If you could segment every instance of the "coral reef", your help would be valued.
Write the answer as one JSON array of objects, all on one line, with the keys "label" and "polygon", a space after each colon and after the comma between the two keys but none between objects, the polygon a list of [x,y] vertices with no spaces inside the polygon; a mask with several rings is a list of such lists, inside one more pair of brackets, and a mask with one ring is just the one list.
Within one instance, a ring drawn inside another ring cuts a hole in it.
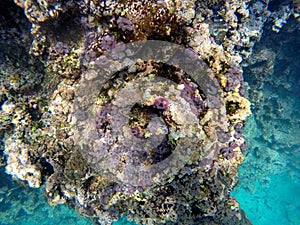
[{"label": "coral reef", "polygon": [[[253,103],[251,107],[253,115],[248,118],[243,133],[249,143],[249,149],[245,156],[245,160],[239,169],[239,185],[232,193],[237,199],[249,218],[253,224],[275,223],[284,224],[297,224],[299,220],[298,211],[298,204],[299,200],[293,190],[300,188],[299,165],[300,157],[299,150],[300,145],[299,136],[299,120],[300,116],[299,111],[299,49],[300,45],[299,38],[299,18],[290,17],[286,24],[282,27],[278,33],[273,32],[273,22],[266,24],[264,30],[261,41],[257,43],[253,50],[253,54],[247,61],[243,63],[244,77],[250,88],[247,94],[247,98]],[[282,8],[275,0],[268,8],[272,11]],[[289,3],[285,1],[283,8],[290,7]]]},{"label": "coral reef", "polygon": [[[30,1],[6,1],[10,6],[0,19],[5,21],[0,29],[0,33],[5,39],[0,39],[0,49],[9,49],[0,53],[1,67],[0,112],[1,134],[5,147],[2,160],[6,165],[6,172],[35,188],[45,183],[45,191],[51,205],[66,203],[77,210],[79,214],[92,218],[95,224],[110,224],[123,215],[141,224],[250,224],[237,202],[230,194],[238,179],[237,169],[243,160],[247,144],[241,130],[250,111],[250,103],[246,98],[241,66],[242,61],[248,59],[256,42],[260,39],[264,24],[268,18],[278,18],[283,9],[268,11],[269,3],[260,1],[111,1]],[[297,7],[292,3],[290,12],[297,15]],[[133,60],[136,52],[139,60]],[[287,19],[290,13],[280,18]],[[10,49],[19,49],[12,54]],[[184,50],[177,46],[185,46]],[[1,6],[1,12],[6,10]]]},{"label": "coral reef", "polygon": [[59,205],[55,207],[52,207],[48,204],[46,196],[44,196],[42,188],[38,189],[29,188],[25,185],[20,182],[17,182],[11,179],[11,177],[4,172],[4,168],[1,168],[0,172],[0,208],[1,214],[0,216],[1,224],[12,224],[16,225],[33,224],[39,224],[44,225],[49,224],[49,220],[45,219],[42,220],[42,218],[51,218],[51,223],[62,225],[66,223],[70,223],[80,225],[91,225],[92,223],[89,219],[85,218],[78,218],[74,209],[71,209],[65,205]]},{"label": "coral reef", "polygon": [[253,104],[252,106],[253,116],[248,119],[248,125],[245,131],[246,135],[250,136],[248,140],[251,147],[246,160],[241,169],[247,170],[249,175],[240,175],[241,183],[242,188],[252,193],[256,191],[255,182],[257,181],[262,185],[269,186],[271,175],[289,174],[292,179],[299,179],[299,157],[298,150],[300,145],[299,140],[295,137],[299,136],[299,90],[299,78],[298,74],[299,68],[298,52],[290,49],[299,49],[299,43],[298,39],[299,31],[299,23],[295,18],[291,18],[288,23],[278,34],[274,35],[273,31],[273,25],[269,24],[262,39],[254,49],[254,55],[244,63],[244,72],[246,79],[250,86],[248,97]]}]

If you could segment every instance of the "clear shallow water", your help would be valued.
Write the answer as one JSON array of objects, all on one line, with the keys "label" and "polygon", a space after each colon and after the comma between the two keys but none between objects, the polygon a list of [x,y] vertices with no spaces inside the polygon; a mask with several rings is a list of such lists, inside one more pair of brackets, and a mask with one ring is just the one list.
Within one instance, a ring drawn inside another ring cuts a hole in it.
[{"label": "clear shallow water", "polygon": [[40,189],[30,189],[23,186],[12,180],[9,175],[5,174],[3,167],[0,171],[0,225],[64,225],[68,224],[81,225],[91,225],[92,223],[90,219],[78,217],[76,212],[65,205],[60,205],[53,207],[49,206],[46,197],[42,192],[42,188]]},{"label": "clear shallow water", "polygon": [[[242,208],[246,213],[253,225],[298,225],[300,220],[300,182],[298,172],[287,162],[293,160],[299,160],[299,158],[289,158],[283,153],[272,151],[270,154],[268,146],[262,141],[254,141],[256,146],[251,146],[251,144],[261,130],[257,129],[258,130],[253,129],[253,123],[255,121],[250,119],[245,129],[246,136],[250,143],[250,149],[245,161],[239,168],[240,184],[232,193],[238,200]],[[250,153],[253,153],[257,147],[262,149],[262,151],[266,151],[266,158],[262,157],[260,158]]]},{"label": "clear shallow water", "polygon": [[[44,196],[42,189],[29,189],[12,180],[10,176],[5,173],[3,167],[0,171],[0,225],[70,225],[68,224],[77,225],[93,225],[92,221],[88,218],[79,217],[73,208],[72,209],[65,205],[59,205],[52,207],[48,204],[46,196]],[[135,225],[136,223],[128,222],[125,217],[118,219],[120,220],[112,225]]]},{"label": "clear shallow water", "polygon": [[247,215],[254,225],[284,225],[282,224],[291,225],[298,225],[300,220],[300,197],[299,192],[300,188],[300,184],[299,180],[294,180],[287,174],[282,174],[280,175],[276,175],[270,176],[270,183],[268,187],[262,185],[257,183],[255,184],[256,188],[256,192],[254,194],[247,192],[243,189],[239,189],[235,191],[234,195],[239,201],[242,208],[246,210]]}]

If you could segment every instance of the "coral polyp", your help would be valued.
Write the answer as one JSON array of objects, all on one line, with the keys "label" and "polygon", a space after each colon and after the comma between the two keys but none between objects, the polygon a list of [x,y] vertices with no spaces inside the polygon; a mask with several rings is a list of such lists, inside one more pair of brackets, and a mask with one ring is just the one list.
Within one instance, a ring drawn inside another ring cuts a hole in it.
[{"label": "coral polyp", "polygon": [[154,105],[153,106],[157,109],[165,111],[169,108],[169,103],[168,99],[161,97],[157,98],[156,98],[154,102]]}]

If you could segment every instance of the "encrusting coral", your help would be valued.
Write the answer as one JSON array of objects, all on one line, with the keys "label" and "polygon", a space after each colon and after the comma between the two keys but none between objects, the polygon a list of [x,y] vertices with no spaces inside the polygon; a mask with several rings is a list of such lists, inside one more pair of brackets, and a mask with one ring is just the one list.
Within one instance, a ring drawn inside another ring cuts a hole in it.
[{"label": "encrusting coral", "polygon": [[[230,194],[238,179],[237,169],[243,160],[243,154],[248,144],[240,132],[250,111],[250,103],[245,97],[245,87],[240,63],[251,55],[254,43],[259,40],[264,23],[269,15],[268,3],[259,1],[115,1],[111,0],[105,1],[15,1],[16,6],[8,0],[10,10],[2,17],[9,22],[0,28],[0,34],[10,40],[7,48],[17,48],[23,57],[19,58],[8,51],[0,54],[1,64],[1,83],[0,96],[2,109],[0,113],[1,133],[5,143],[6,171],[32,187],[37,187],[46,182],[46,193],[51,205],[66,203],[77,210],[79,214],[92,218],[95,224],[110,224],[122,215],[141,224],[250,224],[237,202]],[[132,63],[132,55],[142,49],[143,56],[154,56]],[[158,39],[163,50],[147,48],[147,43],[154,46],[158,43]],[[6,44],[0,40],[0,49]],[[20,36],[27,38],[21,42]],[[16,65],[22,65],[18,71]],[[291,11],[296,14],[296,7]],[[186,61],[182,62],[182,54]]]}]

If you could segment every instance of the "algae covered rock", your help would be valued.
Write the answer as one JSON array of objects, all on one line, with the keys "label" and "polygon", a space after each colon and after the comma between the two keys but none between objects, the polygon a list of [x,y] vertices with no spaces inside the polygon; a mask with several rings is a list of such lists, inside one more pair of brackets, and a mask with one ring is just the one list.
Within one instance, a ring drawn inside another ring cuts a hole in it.
[{"label": "algae covered rock", "polygon": [[[250,111],[250,103],[245,97],[246,86],[243,81],[241,62],[251,54],[253,45],[260,37],[263,25],[268,15],[268,3],[243,1],[88,1],[82,1],[20,1],[10,2],[9,12],[2,17],[10,21],[0,28],[0,32],[11,42],[0,41],[1,49],[7,44],[9,49],[19,48],[18,55],[26,55],[19,58],[7,51],[0,55],[1,63],[1,136],[5,144],[6,171],[31,186],[38,187],[45,183],[45,191],[51,205],[66,203],[77,210],[79,214],[92,218],[95,224],[110,224],[122,216],[141,224],[250,224],[236,200],[229,194],[238,181],[237,169],[244,158],[243,153],[248,145],[242,134],[242,128]],[[20,42],[20,34],[27,38]],[[13,70],[20,65],[20,71]]]}]

